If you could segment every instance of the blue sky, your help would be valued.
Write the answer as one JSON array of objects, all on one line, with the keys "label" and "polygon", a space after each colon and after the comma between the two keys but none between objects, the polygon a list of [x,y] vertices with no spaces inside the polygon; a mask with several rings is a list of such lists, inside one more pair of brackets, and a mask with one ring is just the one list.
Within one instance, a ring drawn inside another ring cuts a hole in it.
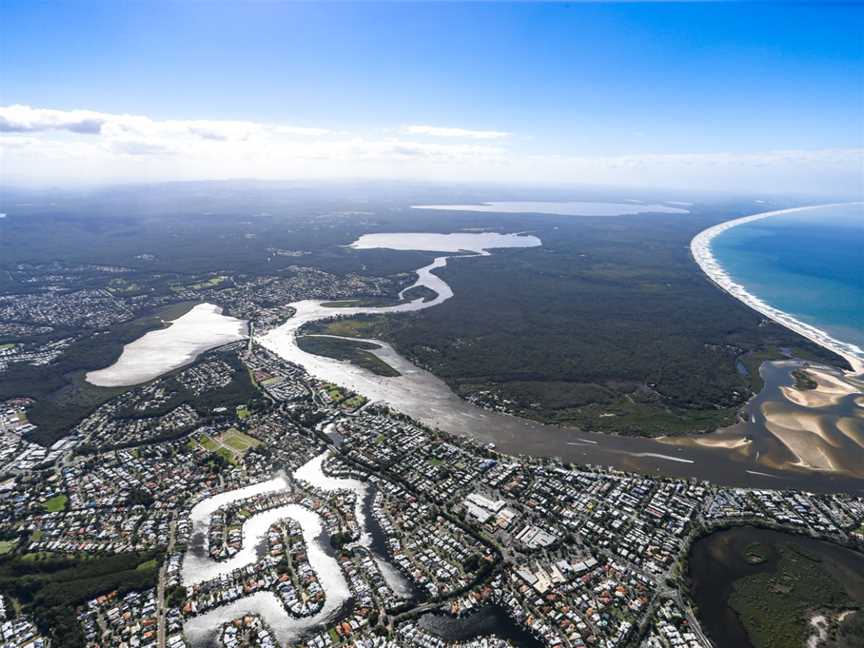
[{"label": "blue sky", "polygon": [[[2,173],[15,181],[91,181],[158,177],[160,167],[169,177],[390,176],[634,184],[661,182],[708,188],[860,192],[861,150],[864,146],[864,12],[861,5],[743,3],[733,4],[511,4],[117,3],[43,4],[5,1],[0,9],[0,105],[19,107],[6,121]],[[75,133],[64,113],[89,110],[107,125],[96,133]],[[221,141],[226,158],[241,158],[244,163],[213,163],[215,141]],[[208,122],[208,136],[188,131],[192,123]],[[150,120],[144,125],[115,118],[125,115]],[[89,177],[79,167],[83,158],[92,161]],[[311,130],[274,133],[278,126]],[[251,135],[252,123],[266,128]]]}]

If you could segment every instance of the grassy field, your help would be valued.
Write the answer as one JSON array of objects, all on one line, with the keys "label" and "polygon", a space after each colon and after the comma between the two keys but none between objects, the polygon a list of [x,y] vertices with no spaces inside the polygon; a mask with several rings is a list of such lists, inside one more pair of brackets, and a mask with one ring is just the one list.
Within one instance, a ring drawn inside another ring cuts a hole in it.
[{"label": "grassy field", "polygon": [[144,288],[141,284],[121,278],[115,278],[110,281],[107,288],[112,294],[134,294],[142,292]]},{"label": "grassy field", "polygon": [[218,276],[216,277],[212,277],[206,280],[186,285],[172,285],[170,289],[176,292],[188,289],[198,290],[217,287],[226,281],[228,277],[222,276]]},{"label": "grassy field", "polygon": [[399,303],[399,299],[384,297],[370,297],[368,298],[361,298],[349,300],[342,300],[326,302],[321,305],[330,308],[372,307],[390,306]]},{"label": "grassy field", "polygon": [[249,449],[260,445],[259,441],[240,431],[232,428],[214,438],[202,433],[187,443],[192,450],[199,445],[209,452],[218,454],[231,464],[236,464],[239,458]]},{"label": "grassy field", "polygon": [[367,400],[364,396],[358,394],[343,401],[341,404],[342,407],[347,410],[352,411],[366,404]]},{"label": "grassy field", "polygon": [[198,437],[198,442],[207,450],[211,452],[215,451],[219,448],[220,444],[206,434],[203,434]]},{"label": "grassy field", "polygon": [[47,512],[52,513],[61,511],[65,509],[68,499],[68,498],[65,494],[61,494],[48,499],[43,505],[43,507]]},{"label": "grassy field", "polygon": [[217,454],[223,457],[227,461],[231,464],[236,464],[237,461],[235,453],[225,446],[222,446],[217,449]]},{"label": "grassy field", "polygon": [[331,402],[335,403],[339,403],[345,398],[345,394],[341,388],[333,384],[329,384],[324,388]]},{"label": "grassy field", "polygon": [[260,442],[252,437],[233,428],[222,434],[219,439],[223,445],[227,446],[239,452],[244,452],[250,448],[259,446]]},{"label": "grassy field", "polygon": [[368,338],[376,339],[381,335],[386,324],[386,320],[382,317],[365,317],[353,319],[343,319],[320,323],[312,326],[312,330],[334,336]]},{"label": "grassy field", "polygon": [[149,560],[148,560],[141,563],[135,567],[136,571],[143,571],[156,570],[158,567],[158,561],[154,558]]},{"label": "grassy field", "polygon": [[0,556],[6,555],[12,551],[16,547],[18,543],[18,539],[14,539],[10,540],[0,540]]}]

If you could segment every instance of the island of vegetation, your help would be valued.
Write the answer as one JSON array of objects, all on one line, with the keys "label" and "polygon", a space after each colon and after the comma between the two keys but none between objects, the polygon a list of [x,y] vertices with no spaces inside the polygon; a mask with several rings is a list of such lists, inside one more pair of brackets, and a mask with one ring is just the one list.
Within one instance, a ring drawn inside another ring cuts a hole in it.
[{"label": "island of vegetation", "polygon": [[317,335],[302,335],[297,338],[297,344],[303,351],[340,360],[347,360],[377,375],[393,377],[401,375],[399,372],[373,353],[371,351],[382,348],[378,345],[370,342]]}]

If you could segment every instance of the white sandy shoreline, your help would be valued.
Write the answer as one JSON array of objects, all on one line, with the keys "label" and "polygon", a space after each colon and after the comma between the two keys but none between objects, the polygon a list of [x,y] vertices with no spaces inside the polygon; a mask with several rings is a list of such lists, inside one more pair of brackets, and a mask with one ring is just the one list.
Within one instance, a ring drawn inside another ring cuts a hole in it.
[{"label": "white sandy shoreline", "polygon": [[854,344],[837,340],[825,331],[803,322],[791,315],[768,304],[734,281],[715,258],[711,249],[711,241],[721,233],[736,226],[774,216],[830,207],[860,204],[856,202],[849,203],[836,203],[792,208],[759,213],[724,222],[701,231],[691,241],[690,248],[695,261],[710,279],[722,289],[760,313],[817,344],[843,357],[852,366],[854,374],[864,374],[864,349]]}]

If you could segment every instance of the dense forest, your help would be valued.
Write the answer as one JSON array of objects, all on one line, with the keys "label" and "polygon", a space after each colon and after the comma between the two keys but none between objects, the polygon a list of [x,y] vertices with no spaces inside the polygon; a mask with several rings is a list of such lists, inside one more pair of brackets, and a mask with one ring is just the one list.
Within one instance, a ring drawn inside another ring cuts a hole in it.
[{"label": "dense forest", "polygon": [[0,561],[0,592],[11,596],[21,603],[25,612],[31,614],[38,627],[52,639],[52,645],[61,648],[83,648],[86,644],[80,625],[77,621],[75,609],[96,596],[116,590],[121,594],[133,590],[145,589],[155,586],[162,556],[158,551],[86,557],[49,554],[17,554]]},{"label": "dense forest", "polygon": [[[738,408],[759,388],[758,361],[788,354],[843,364],[843,360],[763,317],[715,287],[691,259],[688,241],[701,229],[731,216],[708,214],[687,216],[651,215],[612,218],[534,217],[532,232],[543,239],[543,247],[515,250],[497,250],[491,256],[455,259],[437,273],[454,289],[455,297],[439,306],[408,315],[381,317],[358,326],[357,335],[384,338],[410,359],[446,380],[454,390],[465,396],[492,389],[519,414],[547,422],[576,425],[585,429],[640,434],[660,434],[713,429],[733,421]],[[343,335],[351,329],[343,323],[317,329]]]}]

